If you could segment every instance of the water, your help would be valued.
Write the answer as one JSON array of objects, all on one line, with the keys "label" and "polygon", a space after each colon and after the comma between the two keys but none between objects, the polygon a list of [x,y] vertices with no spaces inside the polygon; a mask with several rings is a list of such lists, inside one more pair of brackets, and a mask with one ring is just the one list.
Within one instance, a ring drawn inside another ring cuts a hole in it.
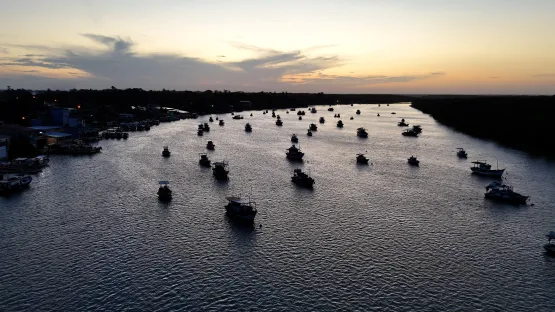
[{"label": "water", "polygon": [[[371,311],[553,311],[555,307],[555,259],[544,254],[545,233],[554,229],[555,163],[452,131],[405,104],[378,107],[374,105],[336,106],[334,113],[321,106],[317,114],[308,113],[300,122],[295,112],[278,111],[285,124],[278,128],[269,114],[244,112],[245,120],[232,120],[230,115],[217,115],[227,122],[223,128],[212,122],[212,131],[199,138],[196,133],[198,123],[208,121],[208,117],[162,124],[148,132],[132,132],[128,141],[102,140],[103,153],[90,157],[52,156],[50,167],[35,178],[29,190],[8,199],[0,198],[0,311],[163,311],[172,310],[195,311]],[[484,200],[483,193],[490,180],[470,175],[470,160],[487,159],[494,166],[507,167],[507,181],[519,192],[530,196],[534,206],[515,207]],[[228,221],[224,214],[225,196],[235,193],[252,193],[259,210],[254,228],[239,227]],[[314,191],[295,188],[289,179],[297,165],[284,159],[293,132],[298,135],[306,160],[301,166],[317,180]],[[198,166],[198,153],[205,152],[206,140],[213,140],[217,150],[207,152],[212,161],[228,160],[231,179],[226,183],[216,183],[209,169]],[[420,138],[404,137],[396,124],[401,118],[424,127]],[[159,180],[169,180],[175,196],[170,204],[159,203],[156,194]],[[356,166],[355,154],[367,151],[371,166]],[[455,148],[464,146],[469,154],[468,161],[456,158]],[[354,134],[361,125],[369,130],[369,139],[360,139]],[[420,167],[411,167],[405,162],[411,154],[421,159]],[[305,135],[311,121],[320,126],[312,138]],[[336,128],[334,114],[341,113],[345,128]],[[164,144],[173,152],[170,158],[160,157]],[[252,134],[243,131],[246,122],[253,124]],[[318,124],[319,116],[325,116],[326,124]],[[353,113],[361,108],[360,117]]]}]

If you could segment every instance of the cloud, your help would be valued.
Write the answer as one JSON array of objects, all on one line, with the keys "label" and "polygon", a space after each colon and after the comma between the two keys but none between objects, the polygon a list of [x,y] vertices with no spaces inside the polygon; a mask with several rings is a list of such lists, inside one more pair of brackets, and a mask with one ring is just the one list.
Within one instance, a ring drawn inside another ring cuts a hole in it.
[{"label": "cloud", "polygon": [[[444,72],[432,72],[428,74],[395,76],[376,75],[372,76],[326,75],[325,70],[341,67],[347,60],[337,55],[311,56],[304,50],[284,51],[264,48],[237,42],[229,43],[237,48],[254,52],[255,56],[241,61],[226,61],[224,55],[218,55],[218,61],[211,62],[198,58],[165,53],[142,54],[137,52],[136,45],[132,40],[116,36],[112,37],[98,34],[86,33],[82,35],[103,47],[95,50],[83,47],[63,47],[57,48],[32,45],[19,47],[32,52],[16,57],[0,58],[0,65],[13,66],[12,70],[18,70],[19,74],[11,76],[4,74],[0,78],[0,85],[10,85],[18,87],[41,89],[48,88],[105,88],[112,85],[122,88],[168,89],[189,90],[223,89],[249,91],[261,91],[338,92],[349,88],[388,83],[401,83],[443,76]],[[322,49],[330,46],[319,46],[308,49]],[[47,78],[46,71],[52,78]]]},{"label": "cloud", "polygon": [[433,73],[418,75],[404,75],[396,76],[378,75],[356,76],[330,75],[323,74],[311,75],[295,75],[284,77],[283,81],[291,83],[302,84],[306,84],[331,85],[340,86],[348,88],[358,88],[371,85],[391,83],[404,83],[419,80],[429,79],[446,75],[444,72],[431,72]]},{"label": "cloud", "polygon": [[111,49],[115,53],[128,53],[133,44],[132,40],[126,40],[119,37],[111,37],[100,35],[87,33],[81,35],[106,46]]}]

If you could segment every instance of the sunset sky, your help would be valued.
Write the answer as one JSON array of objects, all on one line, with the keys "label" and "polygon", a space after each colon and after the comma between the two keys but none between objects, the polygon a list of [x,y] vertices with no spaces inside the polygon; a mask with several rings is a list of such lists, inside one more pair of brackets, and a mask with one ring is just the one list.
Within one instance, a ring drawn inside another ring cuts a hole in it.
[{"label": "sunset sky", "polygon": [[0,88],[60,89],[81,88],[138,87],[146,89],[276,91],[342,93],[385,93],[528,94],[555,94],[555,0],[344,0],[340,1],[324,0],[161,0],[155,1],[105,0],[22,0],[3,3],[0,12]]}]

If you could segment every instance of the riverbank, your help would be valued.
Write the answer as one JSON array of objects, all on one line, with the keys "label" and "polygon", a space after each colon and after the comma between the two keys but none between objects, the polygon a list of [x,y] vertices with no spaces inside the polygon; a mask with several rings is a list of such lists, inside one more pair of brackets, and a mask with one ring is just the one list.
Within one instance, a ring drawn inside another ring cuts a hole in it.
[{"label": "riverbank", "polygon": [[532,154],[555,158],[555,151],[552,147],[553,137],[553,126],[551,120],[555,114],[555,96],[477,96],[475,97],[448,97],[444,98],[426,97],[413,100],[411,106],[433,117],[436,121],[472,136],[495,141],[505,146],[525,151]]}]

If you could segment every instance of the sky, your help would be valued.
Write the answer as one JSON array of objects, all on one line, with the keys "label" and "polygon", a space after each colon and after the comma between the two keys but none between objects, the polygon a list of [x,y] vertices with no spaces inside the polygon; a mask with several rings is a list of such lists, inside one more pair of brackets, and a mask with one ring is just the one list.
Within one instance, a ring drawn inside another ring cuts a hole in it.
[{"label": "sky", "polygon": [[94,0],[8,0],[0,9],[0,88],[53,89],[90,88],[94,89],[125,88],[192,90],[209,90],[348,93],[445,94],[555,94],[555,0],[547,0],[243,0]]}]

